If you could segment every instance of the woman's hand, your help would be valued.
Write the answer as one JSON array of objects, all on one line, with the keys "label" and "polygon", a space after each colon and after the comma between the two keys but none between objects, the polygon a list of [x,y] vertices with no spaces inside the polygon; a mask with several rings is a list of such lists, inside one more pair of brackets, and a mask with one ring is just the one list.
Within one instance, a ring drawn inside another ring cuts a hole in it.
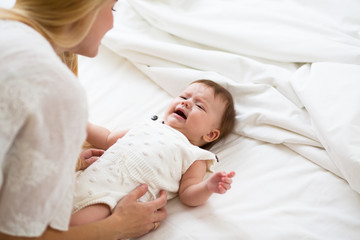
[{"label": "woman's hand", "polygon": [[99,157],[103,155],[104,151],[105,150],[99,149],[89,148],[91,149],[87,149],[81,152],[79,157],[78,162],[77,170],[84,170],[97,160]]},{"label": "woman's hand", "polygon": [[[167,213],[165,207],[167,200],[166,192],[161,190],[160,195],[157,199],[149,202],[138,202],[137,200],[147,192],[147,185],[143,184],[138,187],[120,200],[114,210],[110,218],[117,218],[121,223],[120,225],[116,226],[120,233],[122,238],[131,238],[138,237],[147,233],[157,228],[162,220],[163,220],[167,217]],[[126,235],[122,234],[126,233]]]}]

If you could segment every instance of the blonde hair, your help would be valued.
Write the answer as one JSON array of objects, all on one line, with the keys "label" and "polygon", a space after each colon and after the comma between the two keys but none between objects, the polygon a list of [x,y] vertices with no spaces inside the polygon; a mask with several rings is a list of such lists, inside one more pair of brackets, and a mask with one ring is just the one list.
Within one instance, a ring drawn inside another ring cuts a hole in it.
[{"label": "blonde hair", "polygon": [[[47,39],[53,47],[57,47],[67,49],[75,46],[83,40],[89,31],[96,16],[101,7],[106,1],[104,0],[17,0],[13,9],[6,10],[8,9],[0,9],[0,19],[16,20],[24,23],[35,29]],[[69,52],[64,52],[59,55],[63,62],[77,75],[77,55]]]}]

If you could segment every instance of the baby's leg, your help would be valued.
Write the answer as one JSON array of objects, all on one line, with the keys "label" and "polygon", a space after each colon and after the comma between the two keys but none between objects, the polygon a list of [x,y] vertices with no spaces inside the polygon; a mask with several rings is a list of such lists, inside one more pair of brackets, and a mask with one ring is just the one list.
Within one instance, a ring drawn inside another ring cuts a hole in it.
[{"label": "baby's leg", "polygon": [[107,205],[103,204],[96,204],[84,208],[78,211],[71,216],[70,225],[70,226],[74,226],[88,223],[97,221],[103,219],[107,217],[111,214],[111,210],[110,209]]}]

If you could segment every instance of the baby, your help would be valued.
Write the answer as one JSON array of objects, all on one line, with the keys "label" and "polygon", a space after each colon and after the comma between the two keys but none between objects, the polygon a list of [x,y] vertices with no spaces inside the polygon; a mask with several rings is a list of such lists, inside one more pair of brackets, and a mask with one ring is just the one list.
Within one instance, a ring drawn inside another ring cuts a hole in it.
[{"label": "baby", "polygon": [[235,111],[232,96],[225,88],[210,80],[197,80],[189,85],[181,94],[172,101],[165,112],[163,121],[151,121],[140,124],[127,131],[112,132],[102,127],[89,123],[87,141],[96,147],[107,150],[99,159],[85,170],[78,172],[74,200],[73,214],[70,225],[78,225],[102,219],[110,215],[111,211],[119,200],[130,191],[143,182],[148,184],[148,192],[139,200],[148,201],[156,198],[161,190],[165,190],[169,199],[179,196],[181,202],[189,206],[198,206],[204,204],[213,193],[223,194],[230,189],[235,172],[216,172],[204,181],[207,170],[213,172],[212,167],[217,160],[216,155],[205,149],[210,148],[214,143],[223,138],[232,131],[235,121]]}]

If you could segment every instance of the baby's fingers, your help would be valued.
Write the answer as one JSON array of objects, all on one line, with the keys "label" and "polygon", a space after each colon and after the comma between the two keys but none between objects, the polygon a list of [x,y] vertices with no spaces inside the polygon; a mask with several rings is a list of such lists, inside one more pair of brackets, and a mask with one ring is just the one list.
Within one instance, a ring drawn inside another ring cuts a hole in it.
[{"label": "baby's fingers", "polygon": [[221,180],[222,184],[223,183],[231,184],[232,183],[232,179],[228,177],[222,177]]},{"label": "baby's fingers", "polygon": [[235,176],[235,172],[233,171],[232,171],[228,173],[227,176],[229,178],[233,178]]},{"label": "baby's fingers", "polygon": [[224,189],[229,190],[231,188],[231,184],[226,183],[222,182],[221,185]]},{"label": "baby's fingers", "polygon": [[218,186],[219,193],[222,194],[226,193],[231,187],[231,185],[229,184],[224,183],[220,182]]}]

